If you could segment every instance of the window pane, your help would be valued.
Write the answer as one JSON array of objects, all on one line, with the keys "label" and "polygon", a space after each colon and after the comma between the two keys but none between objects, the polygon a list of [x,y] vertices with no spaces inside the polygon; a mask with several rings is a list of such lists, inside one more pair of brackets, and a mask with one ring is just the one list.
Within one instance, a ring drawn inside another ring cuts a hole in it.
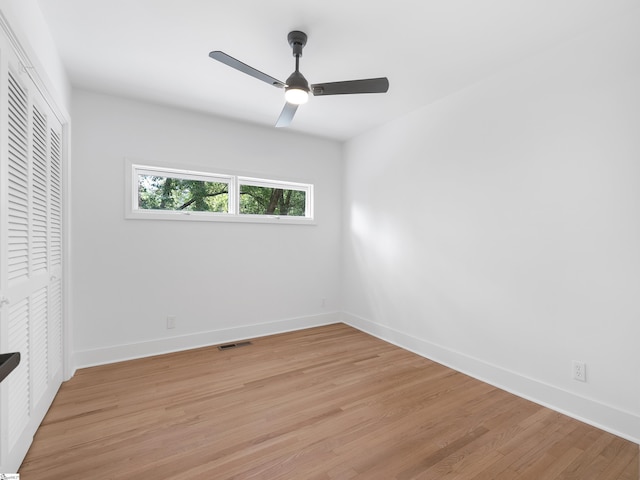
[{"label": "window pane", "polygon": [[229,199],[228,184],[224,182],[213,182],[161,176],[138,174],[138,209],[150,210],[189,211],[227,213]]},{"label": "window pane", "polygon": [[306,191],[269,187],[255,186],[240,184],[240,214],[270,215],[285,216],[305,216],[306,196]]}]

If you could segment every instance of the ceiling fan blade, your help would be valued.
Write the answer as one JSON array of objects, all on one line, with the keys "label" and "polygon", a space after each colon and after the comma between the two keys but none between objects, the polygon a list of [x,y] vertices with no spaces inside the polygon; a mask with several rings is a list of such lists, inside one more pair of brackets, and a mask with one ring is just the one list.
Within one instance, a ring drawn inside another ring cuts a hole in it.
[{"label": "ceiling fan blade", "polygon": [[364,79],[358,80],[324,83],[311,85],[311,90],[314,96],[348,94],[371,93],[384,93],[388,91],[389,85],[389,80],[385,77],[380,78]]},{"label": "ceiling fan blade", "polygon": [[209,53],[210,57],[239,71],[279,88],[284,88],[287,84],[270,76],[228,55],[221,51],[213,51]]},{"label": "ceiling fan blade", "polygon": [[285,127],[289,126],[297,110],[298,105],[286,102],[284,107],[276,123],[275,127]]}]

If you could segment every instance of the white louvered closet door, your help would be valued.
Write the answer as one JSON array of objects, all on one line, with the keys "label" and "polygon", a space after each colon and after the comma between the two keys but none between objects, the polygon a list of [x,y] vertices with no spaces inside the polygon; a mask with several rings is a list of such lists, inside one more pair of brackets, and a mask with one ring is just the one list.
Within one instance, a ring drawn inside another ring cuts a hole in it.
[{"label": "white louvered closet door", "polygon": [[0,47],[0,112],[0,140],[2,165],[0,171],[0,238],[0,353],[21,352],[21,363],[0,385],[0,472],[9,473],[17,470],[32,441],[33,436],[61,383],[63,375],[62,292],[62,160],[61,125],[18,60],[4,35]]}]

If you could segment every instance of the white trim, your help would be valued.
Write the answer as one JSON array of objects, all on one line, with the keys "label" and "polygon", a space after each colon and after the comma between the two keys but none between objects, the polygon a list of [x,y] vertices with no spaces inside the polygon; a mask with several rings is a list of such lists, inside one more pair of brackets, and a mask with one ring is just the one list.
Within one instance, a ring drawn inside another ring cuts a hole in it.
[{"label": "white trim", "polygon": [[71,284],[72,259],[71,252],[71,205],[72,205],[70,184],[71,174],[71,122],[62,125],[62,147],[63,151],[62,168],[62,200],[63,244],[62,248],[63,300],[62,308],[63,322],[63,382],[71,379],[75,373],[75,368],[72,361],[73,343],[73,320],[71,296],[72,289]]},{"label": "white trim", "polygon": [[304,217],[282,216],[256,215],[240,215],[206,212],[174,212],[146,210],[148,211],[135,211],[127,212],[126,219],[147,220],[195,221],[214,222],[243,223],[261,223],[278,224],[301,225],[315,226],[317,223],[312,219]]},{"label": "white trim", "polygon": [[340,322],[340,312],[306,316],[270,322],[202,332],[141,342],[74,352],[74,362],[77,368],[83,368],[180,351],[220,344],[309,328],[332,324]]},{"label": "white trim", "polygon": [[285,186],[290,190],[307,191],[307,188],[309,185],[296,182],[276,180],[271,180],[260,178],[256,178],[241,176],[237,177],[239,185],[240,184],[251,186],[266,187],[268,188],[273,187],[281,187]]},{"label": "white trim", "polygon": [[350,313],[342,312],[342,322],[369,334],[489,384],[593,426],[636,443],[640,443],[640,416],[600,402],[521,375],[517,373],[410,335]]}]

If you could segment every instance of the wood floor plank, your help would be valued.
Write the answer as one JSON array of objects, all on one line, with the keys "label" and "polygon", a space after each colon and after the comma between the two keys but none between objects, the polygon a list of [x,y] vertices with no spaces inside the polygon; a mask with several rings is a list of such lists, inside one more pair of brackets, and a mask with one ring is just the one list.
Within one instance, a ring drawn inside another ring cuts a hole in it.
[{"label": "wood floor plank", "polygon": [[146,479],[391,480],[471,480],[638,479],[638,446],[634,444],[449,369],[342,324],[253,339],[250,346],[223,351],[210,347],[84,369],[63,385],[38,432],[20,471],[22,480]]}]

